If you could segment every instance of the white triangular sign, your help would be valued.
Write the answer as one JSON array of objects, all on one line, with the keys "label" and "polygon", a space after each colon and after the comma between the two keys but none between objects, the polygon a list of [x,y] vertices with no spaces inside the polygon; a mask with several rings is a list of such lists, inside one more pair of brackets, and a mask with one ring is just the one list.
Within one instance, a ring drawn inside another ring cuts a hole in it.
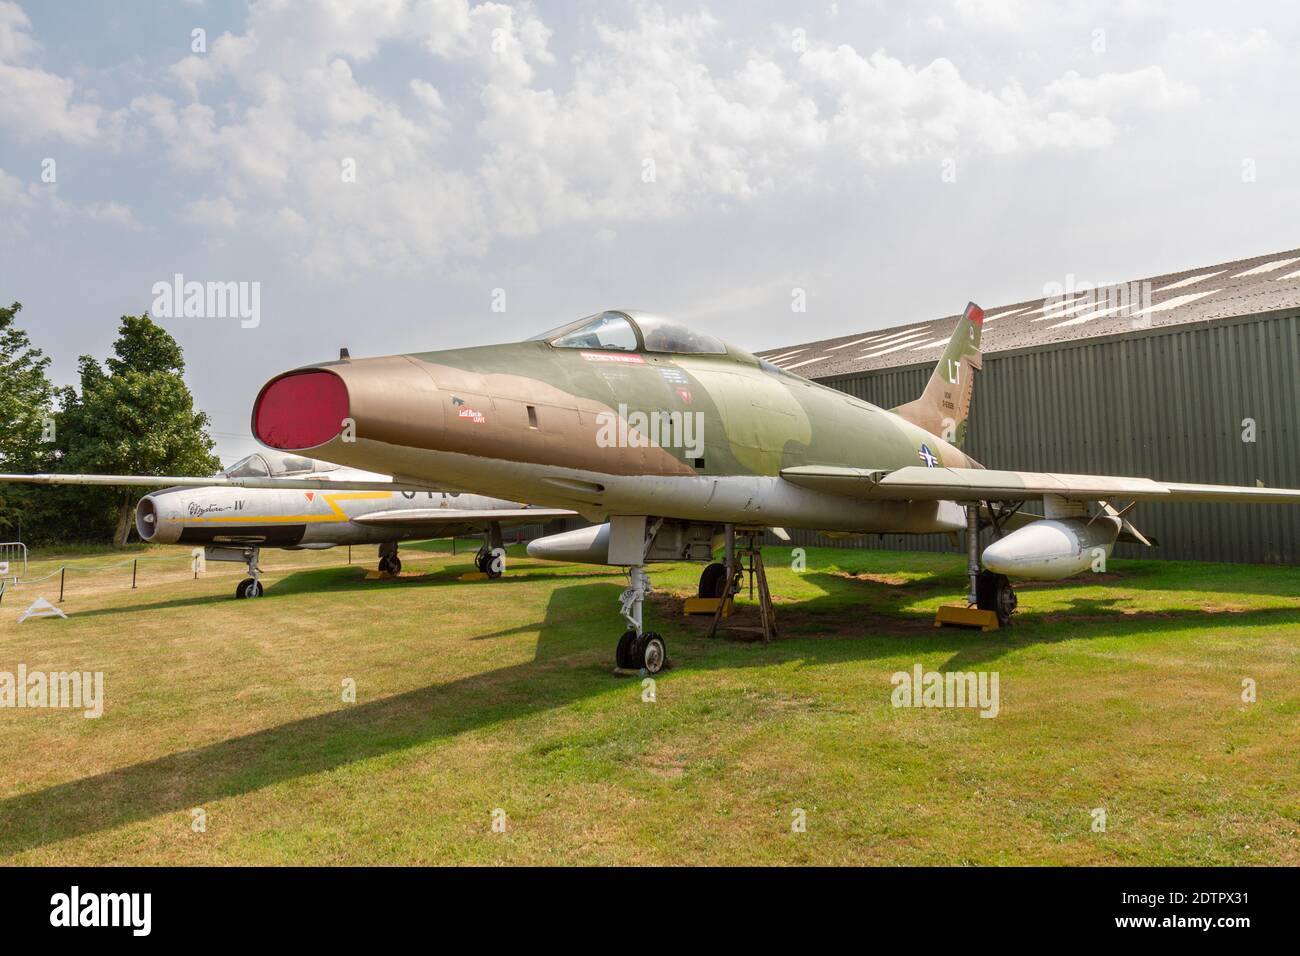
[{"label": "white triangular sign", "polygon": [[19,618],[17,623],[22,623],[29,618],[42,617],[57,617],[66,619],[67,615],[61,610],[43,598],[38,598]]}]

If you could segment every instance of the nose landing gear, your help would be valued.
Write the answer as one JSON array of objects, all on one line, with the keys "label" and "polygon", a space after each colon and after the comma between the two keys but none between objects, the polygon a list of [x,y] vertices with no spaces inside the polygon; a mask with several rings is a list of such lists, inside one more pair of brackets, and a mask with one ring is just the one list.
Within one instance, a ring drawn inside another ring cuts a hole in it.
[{"label": "nose landing gear", "polygon": [[[258,598],[264,594],[264,587],[259,578],[260,572],[258,561],[260,554],[260,548],[254,547],[244,550],[243,555],[247,565],[249,577],[240,581],[235,590],[235,599]],[[213,549],[209,549],[210,556]]]},{"label": "nose landing gear", "polygon": [[667,664],[666,640],[655,632],[642,630],[644,600],[652,588],[643,566],[637,565],[629,568],[629,584],[620,597],[622,614],[630,627],[620,638],[616,648],[616,665],[623,670],[642,670],[651,675],[661,672]]}]

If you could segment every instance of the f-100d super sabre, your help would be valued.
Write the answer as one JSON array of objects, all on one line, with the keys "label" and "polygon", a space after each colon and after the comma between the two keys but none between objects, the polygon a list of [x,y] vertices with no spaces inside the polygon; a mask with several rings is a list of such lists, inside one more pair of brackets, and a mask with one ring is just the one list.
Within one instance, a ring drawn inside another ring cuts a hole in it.
[{"label": "f-100d super sabre", "polygon": [[339,545],[378,544],[380,571],[400,573],[399,541],[421,538],[484,533],[484,540],[474,564],[492,579],[504,573],[502,528],[575,516],[573,511],[536,508],[475,494],[433,490],[429,483],[396,483],[384,476],[296,455],[265,452],[247,456],[216,476],[202,478],[64,474],[0,475],[0,481],[53,485],[170,486],[143,496],[136,506],[135,525],[140,538],[149,543],[203,546],[206,560],[246,563],[249,575],[236,586],[236,598],[260,597],[264,592],[258,561],[262,547],[294,550],[331,548]]},{"label": "f-100d super sabre", "polygon": [[[264,386],[253,409],[253,433],[271,448],[311,453],[413,482],[434,480],[577,512],[608,525],[533,544],[533,555],[574,555],[630,568],[622,611],[629,625],[615,652],[618,663],[657,672],[667,659],[663,638],[641,627],[647,563],[658,559],[712,562],[715,545],[743,529],[796,527],[841,534],[966,532],[970,558],[968,602],[1007,618],[1016,605],[1008,576],[1059,578],[1086,569],[1122,535],[1144,541],[1116,503],[1142,500],[1300,502],[1300,490],[1173,483],[1141,478],[988,470],[962,451],[975,368],[979,368],[983,311],[969,304],[923,393],[917,400],[889,411],[800,377],[715,338],[666,319],[634,311],[609,311],[589,316],[520,343],[323,363],[283,373]],[[729,546],[723,576],[706,567],[700,590],[733,580],[734,554]],[[980,522],[993,524],[998,539],[978,559]],[[1045,518],[1017,511],[1027,501],[1043,501]]]}]

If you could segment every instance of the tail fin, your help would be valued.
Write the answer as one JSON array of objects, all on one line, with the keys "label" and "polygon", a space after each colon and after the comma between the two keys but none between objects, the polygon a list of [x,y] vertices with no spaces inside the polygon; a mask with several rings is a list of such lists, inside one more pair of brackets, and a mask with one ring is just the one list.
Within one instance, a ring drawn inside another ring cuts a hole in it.
[{"label": "tail fin", "polygon": [[918,399],[892,410],[895,414],[960,448],[964,440],[973,386],[974,372],[982,368],[980,345],[984,315],[983,310],[972,302],[968,304],[953,334],[943,355],[931,376],[923,393]]}]

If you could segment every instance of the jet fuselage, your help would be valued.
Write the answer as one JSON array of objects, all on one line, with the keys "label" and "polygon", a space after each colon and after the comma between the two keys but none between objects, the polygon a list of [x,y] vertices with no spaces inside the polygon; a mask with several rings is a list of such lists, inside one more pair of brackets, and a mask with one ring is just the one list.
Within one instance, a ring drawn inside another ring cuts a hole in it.
[{"label": "jet fuselage", "polygon": [[781,480],[781,468],[812,464],[888,471],[908,465],[979,467],[949,442],[867,402],[803,379],[730,346],[720,354],[687,354],[646,349],[562,348],[543,340],[520,343],[325,363],[277,376],[260,393],[253,415],[254,435],[269,445],[393,475],[397,481],[432,481],[580,512],[596,521],[611,515],[665,515],[684,520],[810,528],[848,532],[927,532],[963,528],[961,510],[948,502],[858,502]]}]

